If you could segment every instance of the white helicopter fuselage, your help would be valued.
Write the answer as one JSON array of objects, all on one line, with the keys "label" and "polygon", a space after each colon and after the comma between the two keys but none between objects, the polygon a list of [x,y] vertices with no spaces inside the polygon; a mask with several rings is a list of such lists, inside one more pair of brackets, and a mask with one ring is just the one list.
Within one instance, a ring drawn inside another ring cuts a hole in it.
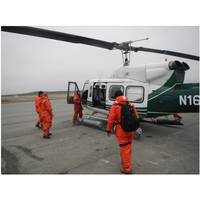
[{"label": "white helicopter fuselage", "polygon": [[141,118],[162,116],[165,115],[169,115],[176,112],[198,112],[199,98],[198,88],[199,88],[198,84],[183,84],[185,75],[185,71],[189,69],[189,67],[186,63],[177,61],[171,61],[158,64],[154,64],[135,67],[122,67],[115,71],[110,78],[104,79],[97,79],[87,80],[84,85],[82,92],[82,103],[84,107],[96,113],[99,113],[107,115],[110,108],[115,100],[115,95],[116,91],[121,90],[124,96],[128,98],[129,102],[134,104]]},{"label": "white helicopter fuselage", "polygon": [[[104,114],[108,114],[108,110],[112,105],[115,99],[115,93],[117,90],[121,90],[128,98],[130,102],[134,102],[134,105],[138,108],[145,108],[147,105],[147,98],[149,87],[148,83],[144,83],[139,81],[128,79],[116,79],[110,78],[112,79],[97,79],[89,80],[85,85],[84,92],[88,84],[88,86],[92,89],[90,90],[89,88],[89,94],[87,98],[87,102],[85,105],[86,108],[95,112]],[[95,90],[97,88],[93,88],[94,84],[99,86],[98,91],[99,89],[100,96],[99,94],[100,99],[99,100],[98,98],[96,103]]]},{"label": "white helicopter fuselage", "polygon": [[[94,79],[86,81],[84,85],[83,92],[88,90],[87,102],[84,106],[88,109],[98,113],[107,114],[109,109],[112,105],[114,101],[114,92],[117,90],[121,90],[125,96],[127,96],[130,102],[134,103],[135,106],[139,112],[145,116],[147,112],[148,95],[154,90],[158,89],[162,85],[168,80],[171,75],[172,75],[173,71],[169,69],[169,62],[163,62],[165,63],[154,64],[141,66],[129,67],[131,66],[122,67],[118,69],[112,74],[110,78],[106,79]],[[97,85],[101,93],[102,90],[105,94],[105,98],[100,95],[102,97],[96,106],[95,101],[95,96],[94,92]]]}]

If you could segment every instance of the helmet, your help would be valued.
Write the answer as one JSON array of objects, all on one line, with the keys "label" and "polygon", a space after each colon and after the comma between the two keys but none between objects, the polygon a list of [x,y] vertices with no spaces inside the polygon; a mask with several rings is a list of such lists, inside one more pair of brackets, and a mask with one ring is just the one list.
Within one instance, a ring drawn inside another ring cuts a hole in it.
[{"label": "helmet", "polygon": [[124,104],[128,102],[128,98],[124,96],[120,96],[116,98],[115,102],[118,103]]}]

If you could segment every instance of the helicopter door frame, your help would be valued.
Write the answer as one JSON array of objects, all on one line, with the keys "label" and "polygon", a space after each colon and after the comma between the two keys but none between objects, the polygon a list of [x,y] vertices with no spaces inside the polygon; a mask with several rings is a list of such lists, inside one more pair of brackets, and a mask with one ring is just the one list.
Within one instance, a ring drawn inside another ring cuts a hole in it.
[{"label": "helicopter door frame", "polygon": [[91,86],[91,84],[89,80],[86,80],[83,86],[81,97],[82,104],[85,105],[88,103],[89,97],[90,95],[91,97],[91,90],[90,92]]},{"label": "helicopter door frame", "polygon": [[[79,88],[76,82],[69,81],[68,83],[67,98],[67,103],[70,104],[74,104],[73,101],[74,94],[78,91],[79,92],[80,92]],[[71,85],[74,85],[74,89],[76,89],[74,91],[70,91]],[[73,93],[73,95],[70,94]]]}]

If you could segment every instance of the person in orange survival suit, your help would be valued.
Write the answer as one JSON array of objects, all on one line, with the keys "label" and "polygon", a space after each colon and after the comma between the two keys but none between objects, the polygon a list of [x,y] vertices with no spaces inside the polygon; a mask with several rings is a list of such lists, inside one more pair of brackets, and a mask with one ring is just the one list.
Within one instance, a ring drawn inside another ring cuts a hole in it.
[{"label": "person in orange survival suit", "polygon": [[49,131],[50,127],[51,129],[52,123],[53,115],[51,103],[48,97],[47,93],[43,93],[41,103],[40,102],[41,114],[42,126],[43,134],[43,138],[49,139],[52,134]]},{"label": "person in orange survival suit", "polygon": [[[122,173],[129,174],[133,173],[132,172],[132,164],[131,159],[132,155],[132,146],[133,136],[133,132],[127,132],[122,129],[120,124],[121,118],[121,105],[125,104],[129,101],[128,100],[125,96],[122,96],[123,94],[120,90],[118,91],[116,91],[115,96],[116,98],[109,112],[107,126],[106,130],[109,136],[111,134],[111,130],[115,125],[115,134],[119,144],[121,161],[122,167],[120,170]],[[139,116],[134,106],[132,104],[133,111],[138,118],[139,118]]]},{"label": "person in orange survival suit", "polygon": [[78,115],[80,119],[81,118],[82,118],[83,115],[82,112],[83,109],[81,103],[81,99],[79,91],[77,91],[73,98],[74,106],[74,113],[72,121],[73,125],[75,125],[77,121]]},{"label": "person in orange survival suit", "polygon": [[37,122],[35,126],[39,128],[41,128],[41,116],[40,112],[41,108],[40,110],[40,104],[43,92],[44,91],[40,91],[39,90],[38,95],[35,99],[35,109],[38,115],[37,120]]}]

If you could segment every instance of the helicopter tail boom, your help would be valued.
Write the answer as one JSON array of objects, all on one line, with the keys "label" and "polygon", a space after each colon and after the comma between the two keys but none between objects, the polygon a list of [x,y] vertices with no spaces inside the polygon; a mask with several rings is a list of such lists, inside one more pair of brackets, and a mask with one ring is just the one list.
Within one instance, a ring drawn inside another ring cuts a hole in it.
[{"label": "helicopter tail boom", "polygon": [[199,83],[187,83],[183,84],[179,83],[175,83],[174,85],[168,88],[164,88],[160,89],[159,93],[155,94],[154,95],[150,94],[148,100],[148,113],[147,117],[154,117],[162,115],[166,115],[172,113],[180,112],[181,113],[192,113],[199,112],[200,97],[199,94]]}]

